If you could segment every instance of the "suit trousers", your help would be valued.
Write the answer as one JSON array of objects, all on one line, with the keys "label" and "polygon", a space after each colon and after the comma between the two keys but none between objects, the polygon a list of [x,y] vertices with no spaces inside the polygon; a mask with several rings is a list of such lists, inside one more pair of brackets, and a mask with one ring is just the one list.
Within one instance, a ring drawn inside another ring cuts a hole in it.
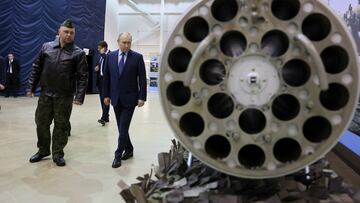
[{"label": "suit trousers", "polygon": [[129,129],[131,121],[135,108],[135,106],[129,107],[125,107],[120,104],[114,107],[114,109],[119,133],[117,150],[115,152],[115,158],[121,159],[119,158],[121,158],[124,151],[133,151],[133,146],[130,139],[129,134]]},{"label": "suit trousers", "polygon": [[7,73],[6,78],[6,87],[5,91],[8,96],[11,94],[14,96],[16,96],[16,92],[18,91],[19,81],[19,80],[16,75],[9,73]]},{"label": "suit trousers", "polygon": [[65,156],[63,150],[67,143],[70,132],[70,119],[72,108],[73,97],[50,97],[45,95],[41,95],[38,101],[38,105],[35,114],[35,120],[37,127],[37,134],[38,140],[37,145],[39,149],[39,153],[44,155],[46,154],[50,154],[50,140],[51,142],[50,125],[54,119],[54,125],[52,139],[52,155],[53,159]]},{"label": "suit trousers", "polygon": [[109,111],[110,107],[109,105],[105,105],[104,103],[104,99],[103,80],[104,79],[100,78],[98,80],[98,88],[100,100],[101,105],[102,109],[102,113],[101,120],[105,121],[109,121]]}]

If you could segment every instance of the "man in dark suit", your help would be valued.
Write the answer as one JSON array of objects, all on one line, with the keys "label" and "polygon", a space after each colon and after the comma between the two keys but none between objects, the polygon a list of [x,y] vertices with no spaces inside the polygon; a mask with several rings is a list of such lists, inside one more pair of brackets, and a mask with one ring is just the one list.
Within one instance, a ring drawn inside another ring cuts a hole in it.
[{"label": "man in dark suit", "polygon": [[11,93],[15,98],[17,93],[16,93],[19,87],[19,80],[20,66],[18,60],[14,58],[14,56],[11,52],[10,54],[9,52],[8,57],[6,60],[6,97],[9,97]]},{"label": "man in dark suit", "polygon": [[112,104],[116,117],[119,133],[117,150],[115,152],[115,157],[111,167],[116,168],[121,167],[121,160],[125,160],[133,157],[133,146],[130,140],[129,133],[128,131],[135,107],[142,107],[146,100],[146,74],[144,62],[142,55],[130,49],[131,47],[132,37],[129,32],[120,33],[117,41],[118,43],[119,49],[108,54],[106,62],[104,78],[104,103],[108,105]]},{"label": "man in dark suit", "polygon": [[97,46],[98,52],[99,50],[100,55],[99,59],[95,67],[95,70],[97,74],[97,77],[96,84],[98,88],[101,106],[102,108],[102,115],[100,119],[97,121],[104,126],[105,126],[105,123],[109,122],[109,105],[105,105],[104,103],[103,84],[104,68],[106,57],[106,55],[111,51],[109,50],[108,49],[108,45],[106,41],[100,41]]},{"label": "man in dark suit", "polygon": [[[5,60],[1,55],[0,57],[0,92],[5,89],[5,73],[6,75],[5,66],[6,68],[5,64]],[[1,109],[1,104],[0,106],[0,111]]]},{"label": "man in dark suit", "polygon": [[4,89],[5,88],[6,78],[5,80],[6,76],[6,68],[5,61],[4,57],[0,56],[0,91]]}]

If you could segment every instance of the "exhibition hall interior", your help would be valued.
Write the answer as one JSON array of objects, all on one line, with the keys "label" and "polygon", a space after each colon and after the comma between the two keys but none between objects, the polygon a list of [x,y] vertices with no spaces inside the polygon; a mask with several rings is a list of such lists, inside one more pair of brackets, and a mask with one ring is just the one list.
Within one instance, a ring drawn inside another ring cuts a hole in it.
[{"label": "exhibition hall interior", "polygon": [[115,202],[140,203],[218,202],[237,203],[360,203],[360,62],[360,0],[76,0],[27,1],[15,0],[1,0],[0,8],[0,203],[34,202],[39,203],[111,203]]}]

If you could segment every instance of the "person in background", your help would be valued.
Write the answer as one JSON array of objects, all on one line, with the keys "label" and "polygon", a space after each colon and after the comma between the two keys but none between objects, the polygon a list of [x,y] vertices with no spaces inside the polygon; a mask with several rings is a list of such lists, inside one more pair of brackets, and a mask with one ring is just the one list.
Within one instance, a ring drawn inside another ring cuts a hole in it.
[{"label": "person in background", "polygon": [[[6,80],[5,77],[6,73],[5,68],[6,67],[5,64],[5,60],[1,55],[0,58],[0,92],[4,90],[5,88],[5,84]],[[0,111],[1,109],[1,104],[0,106]]]},{"label": "person in background", "polygon": [[[29,161],[33,163],[41,160],[52,152],[53,161],[58,166],[65,166],[64,154],[63,150],[67,143],[70,130],[70,119],[73,103],[76,105],[82,105],[85,97],[88,79],[88,69],[85,52],[74,44],[75,28],[71,20],[65,20],[60,26],[58,33],[60,38],[50,42],[44,43],[36,60],[33,65],[29,80],[29,86],[27,92],[27,96],[32,96],[39,82],[41,87],[41,91],[35,115],[35,120],[37,127],[37,133],[38,143],[37,141],[38,152],[31,157]],[[50,126],[54,119],[54,126],[52,138],[52,149],[50,152],[51,137]]]},{"label": "person in background", "polygon": [[105,123],[109,122],[109,105],[105,105],[104,102],[103,85],[104,67],[106,59],[107,54],[111,51],[109,50],[108,49],[108,45],[106,41],[100,41],[97,46],[97,50],[99,51],[100,56],[98,62],[95,67],[95,70],[97,74],[97,77],[96,84],[98,88],[101,106],[102,108],[102,115],[100,119],[97,121],[104,126],[105,126]]},{"label": "person in background", "polygon": [[12,53],[9,53],[5,63],[6,65],[6,84],[5,97],[9,97],[11,95],[15,97],[17,96],[17,92],[19,88],[19,80],[20,66],[19,62],[14,56]]},{"label": "person in background", "polygon": [[0,56],[0,91],[5,89],[6,77],[6,68],[5,61],[4,57]]},{"label": "person in background", "polygon": [[142,107],[146,100],[146,96],[147,92],[146,87],[146,75],[143,57],[141,54],[131,50],[132,37],[130,33],[126,32],[119,34],[117,42],[119,47],[119,49],[108,54],[105,67],[104,82],[104,102],[106,106],[112,104],[115,113],[118,129],[119,136],[118,137],[118,145],[115,153],[115,157],[112,164],[113,169],[121,166],[121,160],[126,160],[133,157],[133,146],[130,140],[129,132],[129,128],[135,107]]}]

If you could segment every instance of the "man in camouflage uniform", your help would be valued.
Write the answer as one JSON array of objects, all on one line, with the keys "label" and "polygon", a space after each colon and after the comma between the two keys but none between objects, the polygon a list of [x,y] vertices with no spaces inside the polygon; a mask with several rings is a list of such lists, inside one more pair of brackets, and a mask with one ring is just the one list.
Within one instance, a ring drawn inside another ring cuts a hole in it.
[{"label": "man in camouflage uniform", "polygon": [[59,29],[59,38],[50,42],[44,43],[38,56],[33,65],[29,81],[29,87],[27,93],[28,96],[33,96],[37,85],[40,81],[41,91],[35,115],[35,120],[37,127],[37,134],[38,140],[37,145],[39,149],[37,153],[30,158],[30,163],[38,162],[43,158],[50,155],[50,146],[51,140],[50,125],[54,119],[54,126],[52,138],[52,157],[57,166],[65,166],[64,154],[63,150],[68,140],[68,136],[70,132],[70,118],[73,104],[80,105],[83,103],[86,91],[88,76],[88,68],[85,53],[78,47],[74,44],[75,30],[73,23],[69,20],[65,20],[61,25]]}]

